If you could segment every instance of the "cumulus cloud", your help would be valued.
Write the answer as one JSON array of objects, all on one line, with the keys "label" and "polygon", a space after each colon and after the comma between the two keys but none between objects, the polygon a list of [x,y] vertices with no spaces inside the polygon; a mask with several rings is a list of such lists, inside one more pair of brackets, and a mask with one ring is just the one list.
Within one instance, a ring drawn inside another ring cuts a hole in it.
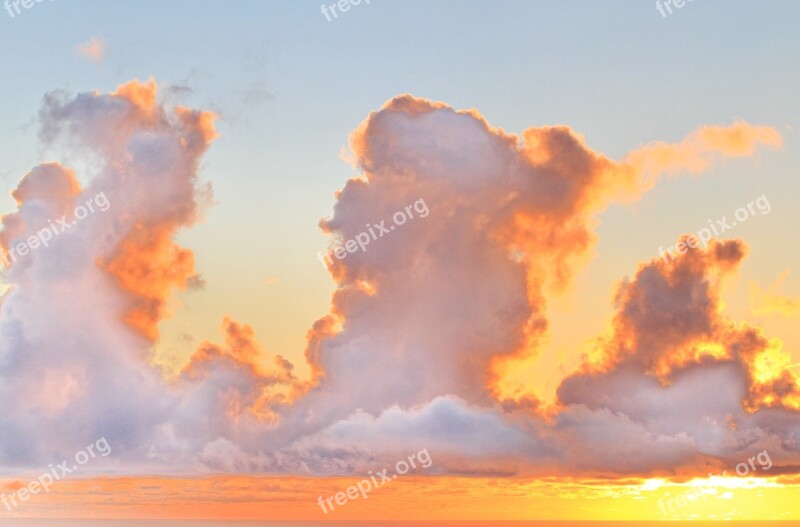
[{"label": "cumulus cloud", "polygon": [[[581,135],[565,126],[532,127],[517,135],[492,127],[476,110],[462,111],[404,94],[366,118],[350,138],[352,160],[364,176],[348,181],[338,194],[333,215],[320,225],[335,240],[349,240],[422,199],[430,212],[395,228],[390,236],[328,264],[336,283],[330,312],[310,327],[306,355],[314,376],[307,383],[296,378],[292,364],[261,349],[251,328],[228,318],[222,322],[223,344],[202,343],[176,379],[165,380],[146,360],[174,293],[201,283],[191,251],[176,244],[173,234],[194,224],[210,201],[210,188],[197,180],[198,163],[215,137],[212,113],[159,104],[155,82],[125,84],[112,94],[47,95],[41,114],[43,142],[61,144],[99,170],[83,176],[60,164],[40,165],[24,177],[14,194],[19,210],[4,217],[0,243],[7,250],[56,217],[70,216],[77,202],[103,191],[111,209],[78,222],[51,246],[12,263],[7,273],[13,286],[0,307],[0,401],[14,394],[24,402],[0,415],[0,464],[33,463],[104,434],[129,465],[176,469],[334,474],[357,472],[427,447],[436,461],[434,471],[457,473],[635,473],[698,472],[755,448],[767,448],[781,466],[797,465],[797,384],[783,364],[779,342],[722,316],[718,283],[736,270],[746,251],[742,241],[725,241],[688,253],[669,265],[658,261],[643,264],[633,280],[619,286],[617,316],[592,357],[560,386],[558,408],[545,408],[534,399],[507,400],[498,395],[506,360],[535,353],[547,330],[547,297],[568,287],[576,270],[586,263],[596,242],[597,215],[612,203],[636,200],[664,175],[700,172],[722,158],[751,155],[760,147],[781,145],[776,130],[746,123],[701,128],[677,144],[653,143],[614,161],[589,147]],[[717,389],[695,402],[710,385]]]},{"label": "cumulus cloud", "polygon": [[[783,464],[797,465],[798,447],[794,438],[800,424],[800,382],[787,368],[789,358],[780,348],[780,341],[767,339],[759,329],[733,322],[720,311],[720,281],[735,271],[745,253],[742,241],[728,240],[682,256],[672,265],[657,259],[641,267],[632,281],[621,284],[617,297],[618,309],[611,336],[604,340],[598,355],[587,360],[583,370],[564,380],[557,393],[563,408],[557,420],[568,419],[577,445],[593,446],[607,458],[616,457],[627,460],[619,469],[665,473],[693,473],[703,466],[730,466],[765,448]],[[633,448],[630,441],[608,441],[608,434],[599,434],[599,429],[611,428],[621,417],[639,433]],[[572,419],[574,412],[588,413],[589,418]],[[598,422],[597,429],[586,425],[592,421]]]},{"label": "cumulus cloud", "polygon": [[[322,228],[338,239],[353,239],[373,218],[384,218],[423,197],[431,212],[428,218],[409,223],[393,232],[391,242],[379,240],[366,250],[332,262],[331,270],[338,283],[331,314],[318,322],[310,337],[308,359],[324,373],[319,390],[371,394],[367,406],[375,410],[395,403],[413,405],[447,393],[471,402],[484,404],[491,399],[492,367],[505,357],[531,352],[546,329],[545,304],[546,290],[564,288],[595,242],[592,218],[611,203],[644,192],[653,181],[669,171],[698,169],[696,158],[710,164],[716,154],[739,155],[753,150],[757,145],[778,143],[768,129],[739,123],[729,128],[704,128],[677,145],[645,146],[616,162],[589,148],[583,137],[566,127],[529,128],[517,136],[492,127],[475,111],[456,111],[444,105],[404,95],[392,100],[362,124],[350,139],[354,160],[365,176],[348,182],[339,194],[333,217],[322,222]],[[383,370],[404,373],[380,379],[384,389],[377,393],[364,383]],[[673,153],[674,161],[660,162],[666,151]]]},{"label": "cumulus cloud", "polygon": [[[29,466],[54,461],[103,435],[114,445],[116,454],[136,460],[153,459],[173,443],[163,437],[177,425],[187,394],[207,396],[208,408],[194,407],[200,416],[221,406],[208,392],[212,390],[251,389],[247,382],[225,384],[220,377],[255,376],[263,372],[241,371],[251,365],[246,329],[226,320],[227,348],[202,347],[187,370],[180,390],[166,385],[160,373],[148,364],[148,350],[158,335],[157,324],[167,316],[166,301],[173,292],[191,286],[195,274],[192,253],[173,242],[174,232],[195,222],[210,199],[210,189],[197,181],[198,162],[214,137],[213,114],[183,107],[167,108],[158,105],[155,82],[124,84],[111,94],[87,93],[72,97],[59,92],[46,95],[41,113],[41,137],[46,144],[61,144],[76,159],[89,159],[95,173],[81,177],[58,163],[41,164],[25,175],[13,193],[19,210],[3,217],[0,241],[10,264],[6,275],[11,286],[0,307],[0,395],[7,403],[0,415],[0,464]],[[51,242],[21,255],[11,250],[61,219],[66,227]],[[107,210],[78,218],[76,206],[101,193],[107,198]],[[239,417],[222,411],[216,415],[221,432],[226,422]],[[192,387],[203,378],[207,392]],[[203,443],[197,427],[189,436]],[[210,430],[206,442],[216,439],[218,433]],[[285,371],[271,379],[289,379]],[[174,440],[189,447],[185,437]]]}]

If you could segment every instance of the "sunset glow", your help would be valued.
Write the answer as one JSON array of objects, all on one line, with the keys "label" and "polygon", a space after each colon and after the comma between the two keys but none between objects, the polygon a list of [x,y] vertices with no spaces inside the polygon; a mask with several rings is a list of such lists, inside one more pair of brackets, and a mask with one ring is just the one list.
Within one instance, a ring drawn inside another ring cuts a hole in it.
[{"label": "sunset glow", "polygon": [[279,527],[289,522],[362,522],[366,526],[521,522],[646,522],[800,521],[800,332],[800,247],[795,242],[800,184],[799,99],[800,4],[671,0],[641,3],[338,0],[334,3],[188,0],[120,2],[7,0],[3,22],[0,182],[6,190],[0,213],[0,524],[21,527],[185,525],[227,527],[248,519]]}]

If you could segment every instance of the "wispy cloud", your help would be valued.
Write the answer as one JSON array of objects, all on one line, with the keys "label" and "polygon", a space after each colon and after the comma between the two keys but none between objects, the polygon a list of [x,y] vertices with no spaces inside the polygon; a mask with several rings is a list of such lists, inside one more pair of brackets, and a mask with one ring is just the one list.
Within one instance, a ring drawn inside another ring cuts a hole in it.
[{"label": "wispy cloud", "polygon": [[103,62],[108,52],[108,48],[104,40],[98,37],[92,37],[89,41],[78,44],[77,51],[80,55],[96,63],[100,63]]}]

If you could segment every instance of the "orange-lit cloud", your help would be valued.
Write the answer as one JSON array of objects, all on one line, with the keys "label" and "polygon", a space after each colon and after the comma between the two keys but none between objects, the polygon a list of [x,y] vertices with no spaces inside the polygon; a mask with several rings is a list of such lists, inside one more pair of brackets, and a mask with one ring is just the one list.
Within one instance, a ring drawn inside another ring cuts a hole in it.
[{"label": "orange-lit cloud", "polygon": [[[492,127],[475,110],[456,111],[444,105],[401,95],[370,116],[351,137],[352,161],[365,175],[350,181],[338,195],[333,217],[322,222],[323,230],[342,240],[353,239],[371,222],[386,218],[422,197],[431,209],[430,217],[396,228],[390,241],[376,240],[366,249],[329,262],[338,285],[331,314],[341,329],[312,335],[309,357],[324,374],[319,385],[297,404],[298,415],[314,411],[296,434],[303,435],[281,451],[295,457],[312,448],[337,453],[341,460],[356,467],[358,457],[368,453],[386,458],[394,443],[416,446],[420,441],[436,445],[440,468],[446,471],[654,473],[702,471],[706,463],[740,455],[747,437],[764,433],[764,444],[773,444],[792,430],[784,426],[771,440],[759,409],[780,408],[791,423],[795,394],[791,379],[769,367],[779,349],[756,330],[738,326],[720,315],[715,280],[734,271],[745,252],[741,242],[724,242],[685,258],[672,271],[653,263],[644,265],[643,278],[663,274],[663,294],[677,296],[660,320],[664,299],[652,294],[617,301],[654,319],[652,328],[625,310],[617,318],[613,343],[601,348],[604,365],[596,382],[618,382],[632,390],[644,390],[666,407],[686,400],[669,376],[691,376],[690,387],[706,374],[701,364],[717,361],[707,372],[709,382],[726,382],[726,398],[703,419],[716,419],[722,424],[708,434],[727,434],[730,417],[735,416],[740,427],[727,444],[700,449],[695,444],[704,428],[652,430],[644,417],[657,408],[643,407],[638,415],[589,405],[612,396],[591,382],[584,394],[579,373],[562,386],[562,408],[544,414],[535,399],[503,399],[503,370],[518,357],[535,352],[547,329],[546,299],[569,285],[576,269],[585,264],[596,241],[596,215],[613,202],[637,199],[664,175],[702,172],[718,158],[752,155],[759,146],[779,147],[781,139],[775,129],[738,122],[729,127],[703,127],[675,145],[654,142],[614,161],[588,147],[584,138],[566,126],[531,128],[517,136]],[[644,281],[623,289],[633,296],[650,291]],[[470,440],[461,441],[434,430],[454,428]],[[785,464],[793,453],[775,446]],[[491,445],[474,441],[479,429]]]},{"label": "orange-lit cloud", "polygon": [[225,335],[225,346],[220,347],[209,343],[202,344],[180,374],[187,382],[205,387],[210,384],[209,379],[224,377],[226,381],[236,372],[240,373],[238,382],[225,384],[215,392],[220,400],[219,410],[235,421],[247,415],[258,420],[273,421],[277,419],[274,408],[291,403],[291,398],[297,391],[297,380],[293,373],[293,366],[281,356],[274,356],[268,365],[261,362],[265,355],[258,345],[251,327],[239,324],[228,317],[223,322],[223,331]]},{"label": "orange-lit cloud", "polygon": [[744,244],[736,239],[723,242],[712,242],[707,250],[691,251],[673,263],[656,260],[640,268],[633,282],[620,285],[616,300],[620,308],[614,321],[613,336],[604,342],[598,354],[586,364],[586,372],[609,371],[633,364],[645,373],[656,377],[665,385],[675,372],[696,365],[731,362],[738,363],[746,374],[749,394],[745,405],[752,410],[767,407],[781,407],[800,411],[800,380],[788,369],[790,356],[782,351],[781,341],[768,339],[756,328],[734,323],[721,312],[720,287],[722,280],[735,271],[745,254]]},{"label": "orange-lit cloud", "polygon": [[[176,378],[166,380],[147,358],[175,293],[200,283],[191,251],[174,242],[175,234],[195,223],[210,201],[210,189],[197,181],[198,165],[215,136],[212,113],[161,104],[155,81],[127,83],[111,94],[47,95],[42,112],[42,139],[91,160],[97,172],[79,180],[62,165],[41,165],[26,175],[15,194],[19,210],[3,219],[2,244],[9,248],[55,216],[69,213],[77,199],[103,190],[112,207],[77,224],[51,246],[8,268],[12,289],[0,306],[0,399],[48,389],[50,397],[31,397],[1,415],[0,462],[30,466],[67,456],[102,433],[114,447],[116,467],[132,471],[255,472],[337,476],[365,471],[428,447],[435,461],[428,474],[642,477],[693,477],[736,462],[758,450],[769,449],[777,471],[794,472],[800,457],[792,440],[798,428],[798,384],[776,339],[726,317],[719,299],[720,282],[735,272],[747,252],[742,240],[719,241],[671,262],[646,262],[618,288],[616,316],[591,357],[561,384],[557,407],[546,408],[533,398],[506,393],[503,373],[516,359],[535,355],[548,330],[548,299],[570,287],[575,273],[588,263],[596,243],[599,214],[612,203],[635,201],[666,175],[701,172],[722,158],[753,155],[761,146],[780,146],[780,135],[772,128],[744,123],[700,128],[676,144],[652,143],[614,160],[592,149],[578,132],[564,126],[532,127],[517,135],[492,127],[476,110],[464,111],[407,95],[395,98],[365,120],[351,136],[352,161],[363,173],[338,192],[333,215],[320,224],[334,239],[348,240],[423,199],[430,213],[398,226],[388,236],[329,264],[336,286],[330,311],[310,327],[306,352],[313,378],[296,380],[291,363],[263,352],[251,328],[228,317],[223,322],[224,344],[203,343]],[[79,389],[50,390],[42,364],[71,375]]]}]

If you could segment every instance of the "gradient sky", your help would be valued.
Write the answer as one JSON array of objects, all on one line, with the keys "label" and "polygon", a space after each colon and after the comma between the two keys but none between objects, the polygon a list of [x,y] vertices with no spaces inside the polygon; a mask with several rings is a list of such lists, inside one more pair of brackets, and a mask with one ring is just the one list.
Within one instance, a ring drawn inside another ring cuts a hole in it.
[{"label": "gradient sky", "polygon": [[[565,125],[584,137],[589,147],[615,161],[654,141],[677,143],[705,125],[729,126],[738,121],[772,128],[783,138],[780,148],[758,148],[744,157],[716,159],[700,176],[665,177],[633,204],[613,204],[596,216],[598,242],[564,294],[546,298],[551,327],[533,358],[513,360],[501,385],[510,393],[534,397],[550,407],[564,378],[577,370],[597,337],[609,335],[616,285],[683,235],[766,195],[772,210],[738,226],[728,234],[745,240],[750,252],[721,292],[726,315],[761,328],[766,336],[780,339],[791,364],[800,362],[797,308],[784,314],[765,313],[755,291],[765,291],[788,269],[786,280],[771,292],[789,303],[800,297],[799,254],[794,228],[800,221],[796,200],[800,186],[800,144],[797,133],[799,109],[800,4],[794,1],[695,0],[663,19],[652,2],[402,1],[377,0],[356,6],[329,23],[320,12],[320,1],[157,1],[113,2],[57,0],[39,3],[13,18],[0,11],[0,123],[1,214],[13,214],[18,206],[10,194],[24,174],[47,160],[82,166],[62,145],[43,146],[39,136],[43,96],[51,91],[111,93],[127,81],[155,79],[162,100],[216,113],[217,137],[201,160],[199,179],[212,185],[215,199],[200,223],[177,234],[177,242],[193,252],[204,286],[169,296],[170,314],[160,324],[161,337],[151,345],[152,361],[175,375],[204,341],[221,342],[224,317],[251,326],[262,350],[292,362],[301,381],[312,377],[304,355],[310,326],[329,311],[336,282],[316,258],[330,243],[318,222],[332,216],[336,192],[361,172],[343,160],[351,132],[389,100],[405,93],[461,109],[475,109],[493,126],[513,135],[533,126]],[[640,512],[632,495],[612,518],[654,518],[659,511]],[[102,60],[91,60],[76,48],[94,38],[108,51]],[[153,468],[122,464],[113,471],[141,473]],[[514,519],[528,518],[532,512],[517,504]],[[487,475],[471,464],[459,474]],[[748,518],[778,517],[761,508]],[[83,172],[75,170],[80,184],[89,183]]]}]

